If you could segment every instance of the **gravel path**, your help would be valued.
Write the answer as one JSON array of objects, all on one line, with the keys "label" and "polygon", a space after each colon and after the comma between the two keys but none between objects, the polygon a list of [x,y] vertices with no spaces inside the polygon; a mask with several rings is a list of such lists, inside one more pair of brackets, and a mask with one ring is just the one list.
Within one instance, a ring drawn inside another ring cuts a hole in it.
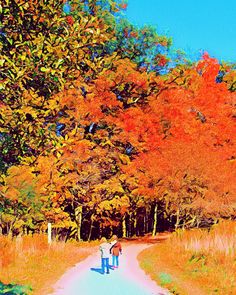
[{"label": "gravel path", "polygon": [[101,274],[100,257],[99,251],[95,254],[90,256],[86,259],[67,271],[54,286],[54,292],[49,295],[102,295],[106,294],[111,295],[169,295],[168,291],[160,287],[145,274],[140,268],[136,256],[137,258],[138,253],[149,246],[145,244],[138,244],[136,245],[131,245],[123,247],[123,255],[120,256],[120,265],[119,269],[111,270],[110,274]]}]

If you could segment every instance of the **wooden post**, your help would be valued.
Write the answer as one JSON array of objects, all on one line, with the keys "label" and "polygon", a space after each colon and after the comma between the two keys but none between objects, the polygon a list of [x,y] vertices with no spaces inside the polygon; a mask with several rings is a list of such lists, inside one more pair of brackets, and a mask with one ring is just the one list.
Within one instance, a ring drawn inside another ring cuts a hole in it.
[{"label": "wooden post", "polygon": [[48,244],[51,244],[52,240],[52,229],[50,221],[48,224]]}]

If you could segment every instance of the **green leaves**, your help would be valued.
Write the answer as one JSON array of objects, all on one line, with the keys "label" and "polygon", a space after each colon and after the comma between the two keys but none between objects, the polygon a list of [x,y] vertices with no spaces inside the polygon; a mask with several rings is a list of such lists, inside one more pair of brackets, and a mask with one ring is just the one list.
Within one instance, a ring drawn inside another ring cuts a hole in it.
[{"label": "green leaves", "polygon": [[[55,136],[55,131],[46,127],[46,133],[39,138],[36,136],[38,127],[47,126],[57,121],[57,110],[50,100],[51,96],[63,89],[80,75],[87,78],[95,78],[98,73],[102,71],[103,67],[100,57],[94,58],[93,53],[99,45],[100,54],[104,53],[105,43],[114,37],[108,31],[108,27],[99,17],[84,13],[82,3],[78,3],[76,10],[72,9],[74,24],[68,24],[67,18],[63,15],[62,8],[63,0],[57,1],[51,0],[46,2],[36,1],[34,3],[10,0],[3,2],[1,7],[3,18],[1,29],[0,47],[2,52],[0,61],[1,71],[1,78],[0,85],[2,101],[11,111],[12,119],[6,117],[6,109],[0,109],[0,119],[2,115],[5,126],[4,130],[10,133],[13,141],[17,142],[18,156],[22,156],[25,148],[33,154],[37,154],[35,147],[43,149],[49,143],[46,137],[50,131],[50,137]],[[38,101],[34,105],[35,111],[31,112],[33,127],[29,127],[29,120],[23,115],[20,119],[18,115],[26,113],[26,108],[33,102],[28,97],[38,95]],[[103,58],[110,64],[109,54],[103,54]],[[47,102],[49,108],[44,108]],[[21,121],[20,125],[15,121]],[[32,113],[37,113],[34,117]]]},{"label": "green leaves", "polygon": [[29,294],[30,291],[32,291],[32,288],[28,286],[24,286],[13,284],[3,284],[1,281],[0,283],[0,292],[1,294],[10,295],[25,295]]}]

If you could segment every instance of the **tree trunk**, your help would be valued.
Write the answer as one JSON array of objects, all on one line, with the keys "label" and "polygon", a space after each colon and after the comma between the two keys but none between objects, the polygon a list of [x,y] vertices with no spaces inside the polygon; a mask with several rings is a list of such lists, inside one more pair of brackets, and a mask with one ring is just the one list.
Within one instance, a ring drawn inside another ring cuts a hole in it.
[{"label": "tree trunk", "polygon": [[77,233],[76,237],[77,241],[81,241],[81,232],[82,216],[82,206],[77,206],[79,207],[75,208],[75,219],[77,226]]},{"label": "tree trunk", "polygon": [[89,230],[88,241],[92,240],[91,239],[92,230],[93,224],[93,214],[91,217],[90,229]]},{"label": "tree trunk", "polygon": [[145,230],[145,234],[148,233],[149,229],[149,225],[148,227],[149,223],[149,210],[145,210],[145,222],[144,226]]},{"label": "tree trunk", "polygon": [[133,218],[133,229],[134,227],[133,231],[135,231],[133,233],[136,237],[137,233],[137,215],[138,214],[134,213]]},{"label": "tree trunk", "polygon": [[146,232],[146,213],[145,211],[143,218],[143,233],[145,236]]},{"label": "tree trunk", "polygon": [[12,230],[13,226],[13,222],[10,222],[9,224],[8,231],[8,235],[11,239],[13,236],[13,231]]},{"label": "tree trunk", "polygon": [[132,218],[129,214],[126,218],[126,222],[127,232],[126,236],[129,237],[133,236],[132,235]]},{"label": "tree trunk", "polygon": [[124,214],[122,221],[122,237],[126,238],[127,236],[126,220],[126,217]]},{"label": "tree trunk", "polygon": [[59,238],[60,230],[61,229],[57,228],[55,230],[55,240],[58,241],[59,241],[59,240],[60,236]]},{"label": "tree trunk", "polygon": [[154,213],[154,223],[153,227],[152,236],[155,236],[157,232],[157,216],[158,218],[157,213],[158,206],[159,205],[155,204]]}]

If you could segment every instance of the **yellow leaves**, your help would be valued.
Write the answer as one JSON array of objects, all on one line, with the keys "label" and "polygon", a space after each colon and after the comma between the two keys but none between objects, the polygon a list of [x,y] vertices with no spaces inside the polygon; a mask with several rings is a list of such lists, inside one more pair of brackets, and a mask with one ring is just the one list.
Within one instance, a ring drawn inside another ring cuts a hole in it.
[{"label": "yellow leaves", "polygon": [[77,227],[76,223],[70,220],[59,220],[61,221],[57,221],[56,224],[53,225],[53,228],[69,228],[71,227],[73,229],[77,228]]},{"label": "yellow leaves", "polygon": [[4,123],[2,124],[3,128],[1,126],[0,128],[1,132],[7,132],[7,131],[6,127],[5,127],[4,128],[4,124],[5,126],[12,120],[13,112],[9,106],[5,105],[1,105],[0,110],[0,119],[1,117],[0,122]]},{"label": "yellow leaves", "polygon": [[129,198],[125,195],[121,197],[120,197],[117,195],[116,194],[112,200],[105,200],[99,203],[97,210],[100,211],[114,211],[119,212],[122,214],[124,214],[126,212],[130,205],[129,200]]},{"label": "yellow leaves", "polygon": [[14,215],[5,213],[2,213],[1,216],[2,221],[5,223],[9,223],[13,221],[14,221],[15,217]]},{"label": "yellow leaves", "polygon": [[75,136],[78,130],[79,129],[75,128],[70,132],[70,136]]},{"label": "yellow leaves", "polygon": [[95,73],[97,71],[96,64],[87,59],[84,59],[84,61]]},{"label": "yellow leaves", "polygon": [[[29,165],[29,166],[35,161],[35,157],[33,156],[29,157],[19,157],[19,159],[22,165]],[[32,125],[31,127],[33,128]]]},{"label": "yellow leaves", "polygon": [[14,225],[14,229],[18,229],[22,228],[22,226],[26,223],[22,220],[18,220],[16,221],[15,221]]},{"label": "yellow leaves", "polygon": [[56,181],[57,186],[55,187],[59,188],[65,186],[71,187],[69,186],[71,186],[75,188],[77,187],[78,175],[76,172],[71,172],[67,174],[63,177],[59,177],[61,178]]},{"label": "yellow leaves", "polygon": [[[8,186],[4,185],[0,184],[0,192],[2,195],[6,195],[5,194],[8,188]],[[1,177],[1,182],[4,184],[5,184],[5,177],[6,179],[5,175]]]},{"label": "yellow leaves", "polygon": [[47,203],[49,199],[49,196],[47,195],[43,195],[43,190],[41,190],[41,194],[42,194],[39,198],[40,201],[44,203]]},{"label": "yellow leaves", "polygon": [[74,195],[69,191],[67,190],[64,195],[65,199],[69,201],[72,201],[74,199]]},{"label": "yellow leaves", "polygon": [[6,197],[15,200],[22,196],[29,191],[34,190],[35,181],[35,177],[32,173],[32,169],[28,166],[20,165],[22,166],[13,166],[8,169],[6,178],[5,179],[5,186],[9,188],[7,189],[6,193]]},{"label": "yellow leaves", "polygon": [[227,85],[229,90],[235,91],[236,89],[236,70],[232,70],[224,76],[223,81],[226,82]]},{"label": "yellow leaves", "polygon": [[120,200],[121,200],[121,203],[126,206],[129,206],[130,203],[129,198],[127,195],[123,195]]},{"label": "yellow leaves", "polygon": [[29,106],[22,106],[22,108],[18,110],[15,111],[15,114],[18,114],[25,119],[27,114],[31,115],[33,119],[34,117],[34,120],[37,116],[37,112],[33,107]]},{"label": "yellow leaves", "polygon": [[62,209],[63,208],[57,207],[53,209],[54,213],[58,214],[63,212]]},{"label": "yellow leaves", "polygon": [[109,193],[114,193],[112,194],[119,193],[124,193],[124,190],[122,186],[121,185],[120,180],[115,177],[112,178],[105,181],[101,184],[97,185],[95,191],[98,191],[105,190]]},{"label": "yellow leaves", "polygon": [[49,68],[41,67],[40,70],[41,72],[45,72],[48,73],[52,70]]},{"label": "yellow leaves", "polygon": [[99,208],[103,211],[104,210],[109,211],[113,210],[113,206],[111,202],[112,201],[104,201],[99,204]]},{"label": "yellow leaves", "polygon": [[1,81],[0,84],[0,90],[4,90],[6,86],[6,85],[8,82],[6,79],[5,81]]},{"label": "yellow leaves", "polygon": [[106,146],[110,146],[110,147],[114,146],[112,142],[108,139],[109,140],[103,140],[100,145],[104,147]]},{"label": "yellow leaves", "polygon": [[49,112],[52,113],[58,110],[59,106],[59,104],[57,100],[58,99],[53,99],[53,98],[49,100],[46,102],[47,107],[49,108]]},{"label": "yellow leaves", "polygon": [[31,89],[27,90],[24,90],[22,96],[23,100],[23,104],[26,105],[31,104],[29,105],[41,106],[44,101],[43,97],[40,97],[36,92]]},{"label": "yellow leaves", "polygon": [[21,56],[20,54],[20,58],[23,62],[26,58],[26,53],[24,52]]},{"label": "yellow leaves", "polygon": [[0,59],[0,67],[2,67],[4,65],[5,61],[5,59]]},{"label": "yellow leaves", "polygon": [[65,59],[60,58],[60,60],[59,58],[54,66],[55,70],[56,69],[61,65],[63,64],[64,60]]}]

